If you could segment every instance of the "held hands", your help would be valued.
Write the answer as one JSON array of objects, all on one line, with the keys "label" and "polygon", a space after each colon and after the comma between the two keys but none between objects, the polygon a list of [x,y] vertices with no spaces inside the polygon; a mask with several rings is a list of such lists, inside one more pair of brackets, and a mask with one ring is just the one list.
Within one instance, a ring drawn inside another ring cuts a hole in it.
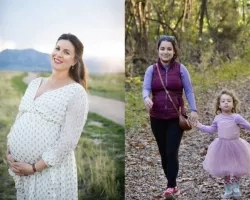
[{"label": "held hands", "polygon": [[198,116],[197,112],[192,111],[190,114],[190,120],[192,127],[197,127],[198,120],[199,116]]},{"label": "held hands", "polygon": [[191,126],[198,128],[199,125],[203,125],[197,120],[191,124],[193,125]]},{"label": "held hands", "polygon": [[148,111],[152,108],[153,104],[152,100],[148,97],[146,98],[145,98],[144,102],[145,106]]},{"label": "held hands", "polygon": [[198,112],[192,111],[190,114],[190,119],[192,122],[196,122],[197,121],[199,117],[197,113]]}]

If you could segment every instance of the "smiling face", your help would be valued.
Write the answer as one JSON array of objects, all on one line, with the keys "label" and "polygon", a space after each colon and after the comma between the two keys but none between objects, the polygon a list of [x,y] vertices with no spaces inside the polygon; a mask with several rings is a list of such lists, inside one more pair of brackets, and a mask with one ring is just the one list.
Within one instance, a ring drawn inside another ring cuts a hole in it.
[{"label": "smiling face", "polygon": [[60,71],[69,71],[70,67],[75,65],[76,61],[75,60],[75,49],[72,43],[68,40],[63,40],[63,39],[58,41],[51,55],[51,63],[53,70]]},{"label": "smiling face", "polygon": [[170,62],[172,59],[175,53],[174,50],[174,48],[171,42],[167,41],[162,41],[159,46],[158,51],[158,55],[161,61],[166,64]]}]

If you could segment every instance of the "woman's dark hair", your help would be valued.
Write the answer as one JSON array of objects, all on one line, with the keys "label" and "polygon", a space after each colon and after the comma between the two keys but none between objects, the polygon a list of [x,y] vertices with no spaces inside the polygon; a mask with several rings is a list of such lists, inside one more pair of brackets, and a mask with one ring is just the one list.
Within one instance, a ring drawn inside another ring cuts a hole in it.
[{"label": "woman's dark hair", "polygon": [[176,60],[180,55],[180,49],[179,49],[175,40],[174,36],[171,36],[163,35],[159,37],[157,44],[157,48],[159,51],[159,48],[162,42],[165,41],[171,42],[173,46],[174,52],[175,52],[173,57],[171,61],[172,62]]},{"label": "woman's dark hair", "polygon": [[70,67],[69,72],[70,77],[76,81],[76,82],[81,84],[86,90],[87,88],[87,70],[83,62],[82,56],[83,56],[84,47],[82,43],[75,35],[69,33],[67,34],[63,34],[58,38],[57,42],[60,40],[67,40],[71,42],[74,47],[75,51],[75,59],[76,63],[74,66]]}]

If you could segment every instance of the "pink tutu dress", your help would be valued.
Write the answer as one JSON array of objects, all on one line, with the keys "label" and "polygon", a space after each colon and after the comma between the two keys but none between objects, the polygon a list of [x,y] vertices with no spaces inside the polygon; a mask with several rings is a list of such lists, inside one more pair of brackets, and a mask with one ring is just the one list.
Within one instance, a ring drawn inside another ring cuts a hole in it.
[{"label": "pink tutu dress", "polygon": [[245,175],[250,174],[250,144],[245,140],[240,137],[240,127],[245,129],[250,130],[250,124],[242,117],[238,114],[233,114],[228,116],[219,113],[215,118],[211,126],[207,126],[200,124],[198,125],[198,129],[204,132],[211,133],[218,131],[218,137],[209,145],[208,149],[207,154],[203,163],[203,168],[213,176],[218,177],[229,176],[241,176]]}]

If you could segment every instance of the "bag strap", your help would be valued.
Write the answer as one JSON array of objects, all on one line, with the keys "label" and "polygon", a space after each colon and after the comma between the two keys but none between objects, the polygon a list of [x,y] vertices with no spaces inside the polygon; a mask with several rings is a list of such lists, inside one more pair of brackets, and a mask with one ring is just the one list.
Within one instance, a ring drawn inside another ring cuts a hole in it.
[{"label": "bag strap", "polygon": [[173,101],[170,95],[163,82],[159,69],[158,64],[156,64],[156,66],[161,82],[163,87],[165,91],[173,105],[175,109],[178,114],[179,116],[180,114],[180,113]]}]

